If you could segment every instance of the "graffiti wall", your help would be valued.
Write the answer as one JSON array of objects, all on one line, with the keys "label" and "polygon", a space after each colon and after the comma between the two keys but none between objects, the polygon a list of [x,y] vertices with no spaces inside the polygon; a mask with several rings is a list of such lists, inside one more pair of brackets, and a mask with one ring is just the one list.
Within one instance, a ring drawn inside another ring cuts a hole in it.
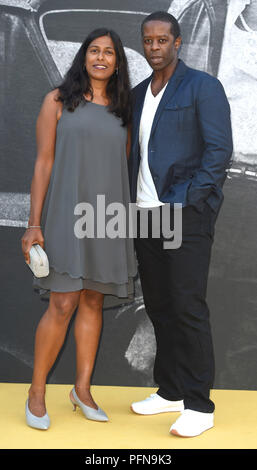
[{"label": "graffiti wall", "polygon": [[[123,42],[128,61],[132,88],[150,74],[151,70],[144,57],[140,37],[140,25],[145,16],[156,10],[165,10],[174,15],[181,25],[182,41],[180,56],[189,66],[205,71],[219,78],[224,87],[230,103],[234,144],[233,164],[229,171],[224,188],[225,199],[217,223],[210,272],[208,293],[216,361],[216,388],[235,389],[255,389],[257,385],[256,371],[257,341],[257,244],[256,240],[257,224],[257,121],[255,115],[257,104],[257,0],[131,0],[127,1],[103,0],[0,0],[0,107],[0,248],[1,252],[0,285],[1,326],[0,331],[0,382],[30,382],[32,373],[34,336],[37,323],[47,307],[47,300],[39,297],[32,287],[32,273],[24,262],[20,242],[29,216],[30,188],[36,154],[35,124],[44,95],[60,83],[74,56],[87,34],[96,27],[107,26],[117,31]],[[93,379],[94,384],[154,386],[152,375],[155,346],[153,330],[145,312],[140,283],[137,278],[135,299],[132,304],[112,305],[104,309],[104,326]],[[49,376],[49,383],[73,383],[75,375],[75,347],[73,335],[73,321],[71,321],[67,337],[58,359]]]}]

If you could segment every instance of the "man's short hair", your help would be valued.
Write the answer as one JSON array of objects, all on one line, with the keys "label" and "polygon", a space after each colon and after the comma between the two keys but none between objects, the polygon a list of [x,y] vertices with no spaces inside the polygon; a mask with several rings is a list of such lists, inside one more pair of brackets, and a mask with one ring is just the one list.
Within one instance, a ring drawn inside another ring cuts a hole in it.
[{"label": "man's short hair", "polygon": [[156,11],[147,16],[143,21],[141,25],[141,33],[143,37],[144,27],[144,26],[147,22],[152,21],[161,21],[170,23],[171,27],[171,32],[175,39],[181,35],[180,31],[180,27],[178,22],[176,18],[172,15],[164,11]]}]

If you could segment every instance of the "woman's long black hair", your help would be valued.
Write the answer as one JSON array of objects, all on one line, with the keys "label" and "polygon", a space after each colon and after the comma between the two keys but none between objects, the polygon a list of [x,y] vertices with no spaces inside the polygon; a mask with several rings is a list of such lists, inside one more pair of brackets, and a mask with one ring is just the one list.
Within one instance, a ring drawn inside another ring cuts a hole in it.
[{"label": "woman's long black hair", "polygon": [[82,100],[86,103],[83,94],[90,94],[93,100],[93,92],[88,74],[85,67],[85,57],[87,49],[92,41],[99,37],[108,36],[112,39],[116,55],[116,65],[119,73],[115,72],[110,78],[106,89],[107,95],[110,100],[109,111],[122,119],[123,126],[127,126],[130,122],[131,118],[130,81],[129,79],[128,66],[126,57],[122,43],[118,34],[113,31],[106,28],[98,28],[90,33],[83,42],[74,59],[70,68],[65,75],[64,80],[59,87],[59,96],[57,100],[62,101],[65,108],[72,113]]}]

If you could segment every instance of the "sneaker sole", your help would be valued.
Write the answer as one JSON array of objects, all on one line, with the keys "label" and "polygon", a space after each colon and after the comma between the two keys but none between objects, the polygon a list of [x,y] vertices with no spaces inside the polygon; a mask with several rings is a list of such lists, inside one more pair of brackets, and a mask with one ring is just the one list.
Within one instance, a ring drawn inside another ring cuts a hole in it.
[{"label": "sneaker sole", "polygon": [[140,412],[133,409],[132,404],[130,407],[131,411],[132,411],[137,414],[144,415],[151,415],[163,413],[170,412],[180,412],[184,410],[184,408],[178,407],[170,408],[166,408],[161,410],[149,412]]},{"label": "sneaker sole", "polygon": [[213,425],[205,429],[201,432],[199,434],[191,435],[192,436],[188,435],[185,435],[181,434],[175,429],[171,430],[170,433],[171,434],[176,436],[188,438],[192,437],[196,437],[200,435],[206,431],[214,427]]}]

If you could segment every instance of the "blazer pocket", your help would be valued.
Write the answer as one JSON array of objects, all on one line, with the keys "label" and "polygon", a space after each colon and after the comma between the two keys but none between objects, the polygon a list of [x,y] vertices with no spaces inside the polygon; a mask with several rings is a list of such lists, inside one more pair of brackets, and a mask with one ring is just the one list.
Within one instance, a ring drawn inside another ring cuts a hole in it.
[{"label": "blazer pocket", "polygon": [[183,182],[187,180],[192,179],[194,175],[197,170],[197,168],[192,166],[186,165],[174,165],[173,170],[173,183],[178,183]]},{"label": "blazer pocket", "polygon": [[193,104],[191,100],[186,100],[179,102],[167,103],[164,109],[165,110],[166,118],[176,124],[177,129],[181,131],[185,130],[189,130],[193,128],[193,122],[196,118],[195,109]]}]

